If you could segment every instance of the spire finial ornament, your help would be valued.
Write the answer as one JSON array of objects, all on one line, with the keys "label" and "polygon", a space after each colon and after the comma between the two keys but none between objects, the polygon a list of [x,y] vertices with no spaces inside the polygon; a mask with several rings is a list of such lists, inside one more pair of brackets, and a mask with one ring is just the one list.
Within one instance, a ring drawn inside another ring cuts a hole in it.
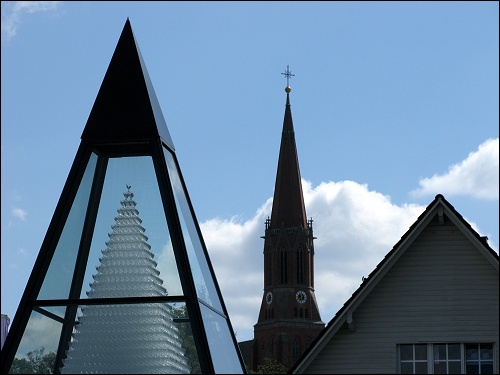
[{"label": "spire finial ornament", "polygon": [[280,73],[283,74],[287,79],[287,88],[286,86],[285,90],[288,94],[289,92],[290,94],[291,88],[289,85],[289,79],[294,76],[289,69],[289,65],[287,65],[287,69],[284,73]]},{"label": "spire finial ornament", "polygon": [[134,193],[130,191],[131,187],[131,185],[127,184],[126,183],[127,190],[128,191],[122,194],[124,195],[126,199],[130,199],[130,200],[134,197]]}]

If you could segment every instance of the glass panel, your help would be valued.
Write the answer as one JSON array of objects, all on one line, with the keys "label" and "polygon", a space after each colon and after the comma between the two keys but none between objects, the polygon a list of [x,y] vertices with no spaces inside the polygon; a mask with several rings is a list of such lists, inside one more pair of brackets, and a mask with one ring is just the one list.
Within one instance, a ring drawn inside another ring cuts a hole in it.
[{"label": "glass panel", "polygon": [[446,344],[435,344],[434,347],[434,360],[437,361],[442,360],[446,360],[447,356],[446,355]]},{"label": "glass panel", "polygon": [[411,344],[406,344],[404,345],[400,345],[400,354],[401,360],[413,360],[413,345]]},{"label": "glass panel", "polygon": [[182,347],[186,350],[185,355],[187,359],[187,362],[192,374],[201,374],[201,369],[198,357],[191,326],[185,303],[173,303],[173,307],[172,312],[174,316],[174,321],[178,321],[179,336],[182,341]]},{"label": "glass panel", "polygon": [[467,362],[466,367],[466,373],[469,374],[479,374],[479,366],[477,362]]},{"label": "glass panel", "polygon": [[460,344],[448,344],[448,357],[450,360],[457,359],[457,360],[461,359]]},{"label": "glass panel", "polygon": [[61,371],[63,373],[187,373],[200,370],[192,333],[184,303],[147,303],[145,304],[96,305],[80,306],[77,320]]},{"label": "glass panel", "polygon": [[493,360],[493,349],[491,344],[481,344],[480,347],[481,347],[480,352],[480,356],[481,360]]},{"label": "glass panel", "polygon": [[466,347],[466,359],[467,361],[472,360],[478,360],[478,345],[476,344],[467,344]]},{"label": "glass panel", "polygon": [[179,172],[177,169],[173,156],[170,151],[164,148],[164,153],[168,169],[175,200],[178,208],[179,216],[189,260],[198,297],[216,309],[222,312],[222,308],[208,265],[196,228],[181,181]]},{"label": "glass panel", "polygon": [[418,360],[426,360],[427,358],[427,345],[425,344],[415,344],[415,359]]},{"label": "glass panel", "polygon": [[449,373],[460,373],[461,365],[460,344],[433,344],[434,354],[434,373],[438,373],[442,374]]},{"label": "glass panel", "polygon": [[79,247],[92,184],[97,160],[97,156],[93,153],[90,158],[74,201],[65,224],[43,283],[37,299],[65,299],[69,297],[69,290],[72,282],[74,269]]},{"label": "glass panel", "polygon": [[461,372],[461,362],[459,361],[451,361],[453,362],[449,362],[448,367],[449,368],[448,373],[451,374],[460,374]]},{"label": "glass panel", "polygon": [[231,336],[227,320],[212,310],[201,303],[200,302],[200,307],[210,350],[214,366],[215,373],[225,373],[234,374],[243,372],[236,349]]},{"label": "glass panel", "polygon": [[403,362],[405,363],[401,363],[401,373],[404,374],[413,374],[413,362]]},{"label": "glass panel", "polygon": [[39,313],[57,321],[59,319],[64,319],[64,315],[66,307],[64,306],[37,306],[34,310]]},{"label": "glass panel", "polygon": [[62,324],[56,321],[36,312],[32,312],[14,359],[9,373],[53,373],[57,348],[61,331]]},{"label": "glass panel", "polygon": [[491,362],[487,362],[489,363],[482,363],[481,366],[481,374],[493,374],[493,363]]},{"label": "glass panel", "polygon": [[171,296],[183,294],[174,253],[151,156],[109,158],[88,261],[80,298]]},{"label": "glass panel", "polygon": [[428,372],[427,366],[427,362],[416,362],[415,365],[415,373],[418,374],[427,374]]},{"label": "glass panel", "polygon": [[447,370],[446,361],[435,361],[434,366],[434,373],[437,374],[446,374],[447,372]]}]

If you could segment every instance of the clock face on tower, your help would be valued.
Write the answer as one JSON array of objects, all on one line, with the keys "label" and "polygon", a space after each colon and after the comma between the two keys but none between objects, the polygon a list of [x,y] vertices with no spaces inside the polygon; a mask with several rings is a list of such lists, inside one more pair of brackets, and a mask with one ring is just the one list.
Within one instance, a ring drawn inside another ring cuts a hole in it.
[{"label": "clock face on tower", "polygon": [[269,291],[266,295],[266,300],[267,304],[271,304],[273,299],[272,293],[270,292]]},{"label": "clock face on tower", "polygon": [[297,302],[301,303],[301,304],[306,302],[307,297],[305,292],[303,291],[298,291],[296,294],[296,298]]}]

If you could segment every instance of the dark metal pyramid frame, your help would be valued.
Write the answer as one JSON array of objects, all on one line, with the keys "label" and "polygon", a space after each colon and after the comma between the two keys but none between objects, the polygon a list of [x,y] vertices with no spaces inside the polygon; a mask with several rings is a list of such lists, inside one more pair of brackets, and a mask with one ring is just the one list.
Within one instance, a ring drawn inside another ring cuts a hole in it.
[{"label": "dark metal pyramid frame", "polygon": [[[232,342],[227,345],[234,345],[241,371],[245,373],[245,367],[208,254],[179,166],[172,141],[140,52],[135,40],[130,23],[127,19],[109,66],[81,137],[81,142],[29,279],[1,353],[1,373],[8,373],[32,312],[41,312],[47,317],[51,313],[43,308],[60,306],[67,307],[64,319],[54,315],[49,317],[62,323],[62,327],[54,372],[59,372],[64,350],[70,340],[78,305],[185,302],[188,313],[202,373],[215,373],[217,368],[214,363],[201,310],[203,305],[219,318],[223,318],[227,322]],[[166,219],[171,238],[182,287],[184,292],[183,296],[114,298],[98,299],[79,299],[89,252],[109,157],[146,156],[152,157]],[[98,156],[80,242],[68,299],[39,300],[38,296],[80,185],[92,153]],[[184,194],[200,241],[203,254],[196,255],[205,259],[206,265],[213,280],[222,311],[213,308],[199,299],[192,272],[173,191],[169,178],[169,173],[164,154],[165,150],[171,153],[177,169]]]}]

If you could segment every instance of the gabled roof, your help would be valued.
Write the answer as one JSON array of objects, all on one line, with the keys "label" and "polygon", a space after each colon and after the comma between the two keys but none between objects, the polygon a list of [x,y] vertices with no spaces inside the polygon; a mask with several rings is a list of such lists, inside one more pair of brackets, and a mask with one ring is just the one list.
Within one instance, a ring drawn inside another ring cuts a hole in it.
[{"label": "gabled roof", "polygon": [[391,250],[368,276],[360,286],[344,304],[343,306],[329,322],[322,332],[318,336],[289,371],[289,373],[296,373],[299,369],[309,365],[345,322],[352,323],[352,313],[356,308],[367,296],[389,270],[393,266],[406,250],[415,240],[423,230],[436,215],[440,217],[446,216],[469,240],[486,259],[498,270],[499,268],[499,255],[487,244],[487,238],[479,235],[472,227],[441,194],[438,194],[416,221],[394,246]]},{"label": "gabled roof", "polygon": [[81,138],[82,140],[96,142],[111,140],[132,140],[156,138],[161,138],[170,148],[175,149],[171,138],[147,70],[133,33],[129,19],[127,19],[109,65]]}]

